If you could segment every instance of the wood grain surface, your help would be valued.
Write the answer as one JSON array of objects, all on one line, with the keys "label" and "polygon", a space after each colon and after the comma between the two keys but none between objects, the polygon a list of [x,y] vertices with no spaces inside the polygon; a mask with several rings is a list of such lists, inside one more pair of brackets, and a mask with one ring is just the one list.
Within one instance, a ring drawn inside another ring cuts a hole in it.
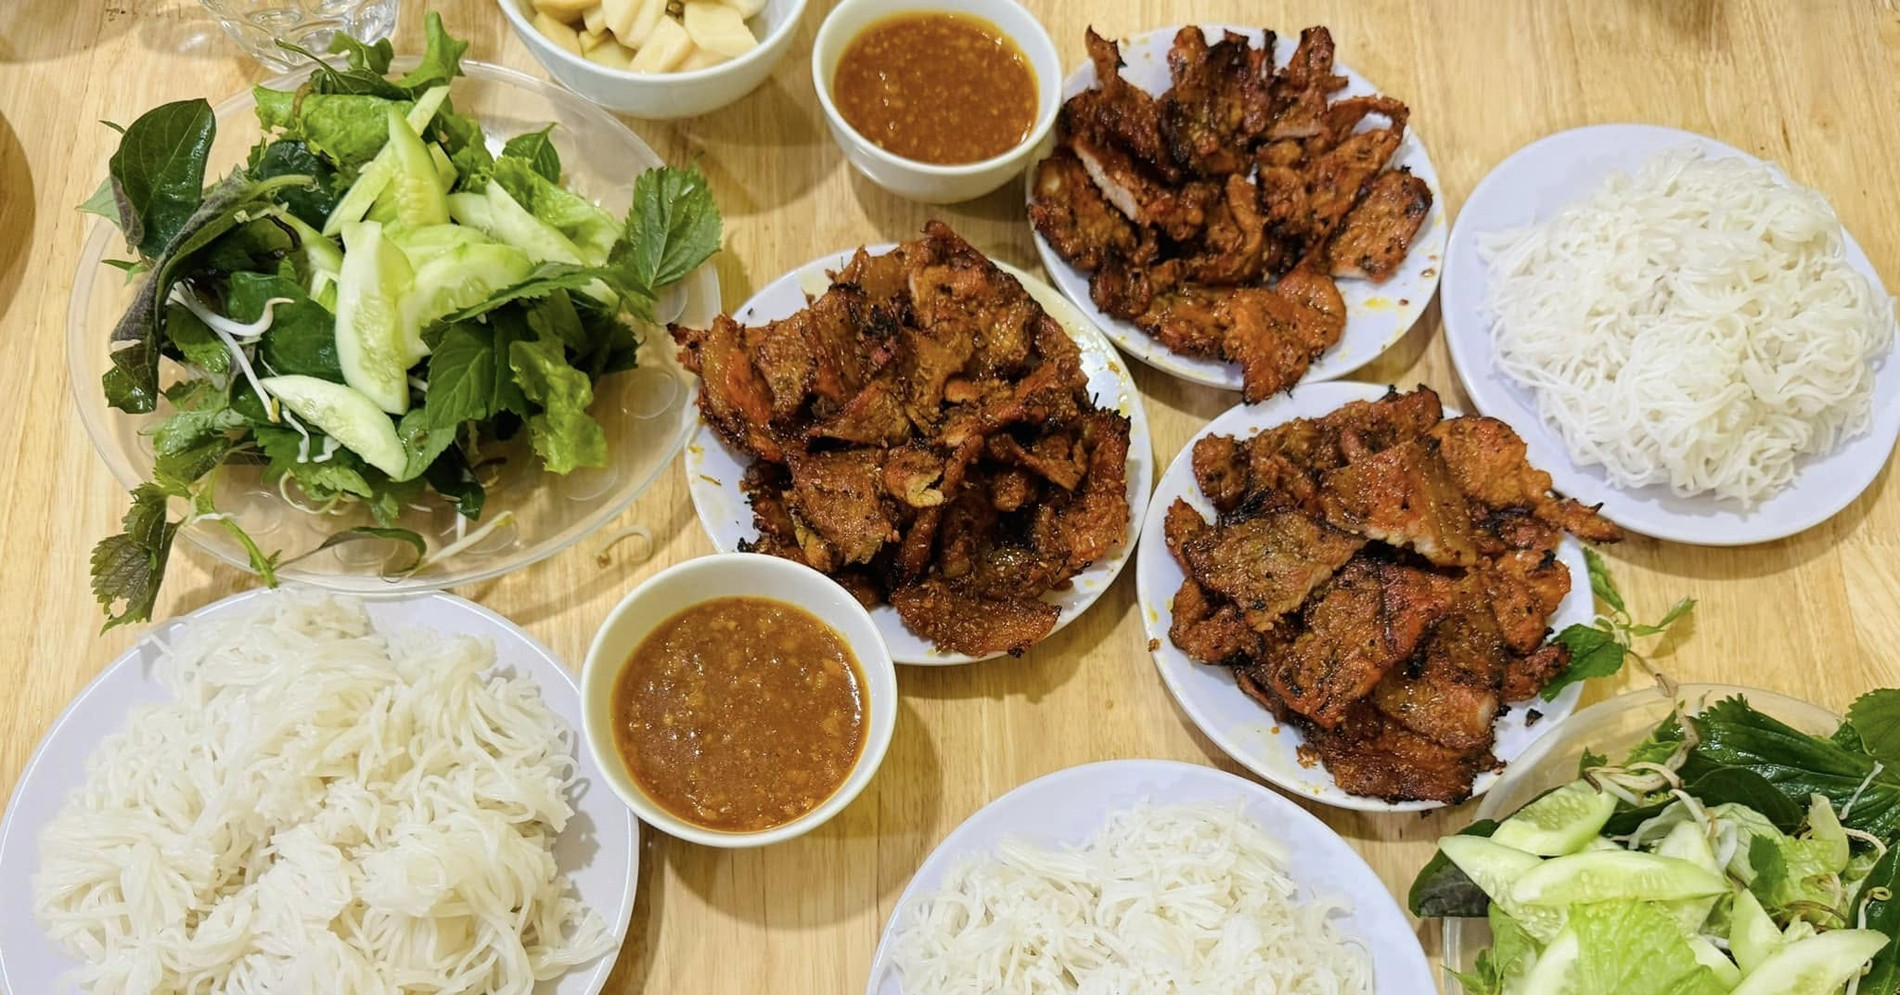
[{"label": "wood grain surface", "polygon": [[[1067,67],[1080,64],[1085,24],[1119,36],[1190,19],[1332,29],[1341,59],[1411,107],[1454,212],[1485,171],[1519,146],[1554,131],[1597,122],[1646,122],[1697,130],[1772,160],[1826,194],[1892,288],[1900,286],[1900,115],[1900,18],[1890,0],[1521,0],[1277,2],[1273,0],[1027,0],[1055,36]],[[958,668],[903,670],[898,731],[878,779],[841,816],[808,837],[764,850],[716,851],[646,834],[636,917],[608,992],[693,995],[857,993],[890,907],[924,856],[961,819],[1011,787],[1059,768],[1107,758],[1163,757],[1238,769],[1190,727],[1157,678],[1141,633],[1131,568],[1087,615],[1023,657]],[[0,6],[0,479],[0,787],[10,791],[36,743],[70,697],[134,639],[133,631],[98,634],[100,616],[86,585],[89,546],[115,529],[127,499],[93,451],[70,400],[63,342],[71,279],[87,222],[74,208],[97,186],[116,138],[99,120],[127,121],[159,101],[229,94],[267,75],[186,0],[4,0]],[[1607,554],[1639,615],[1687,594],[1702,600],[1690,632],[1666,646],[1658,662],[1679,677],[1760,685],[1840,708],[1863,689],[1900,683],[1900,500],[1887,473],[1837,518],[1791,540],[1741,549],[1702,549],[1633,538]],[[1035,269],[1019,186],[952,208],[902,202],[854,173],[826,133],[809,80],[809,47],[828,2],[807,10],[793,48],[765,86],[735,105],[693,121],[628,123],[671,162],[701,162],[727,217],[726,251],[716,261],[728,308],[794,265],[845,246],[909,237],[930,217],[945,218],[984,252]],[[649,559],[587,541],[530,569],[457,591],[511,617],[574,663],[616,599],[661,566],[710,552],[675,468],[607,529],[643,523],[657,538]],[[1435,815],[1371,815],[1316,808],[1400,894],[1436,837],[1470,818],[1471,806]],[[1159,466],[1237,395],[1184,384],[1133,363],[1149,409]],[[1406,339],[1355,379],[1427,384],[1458,398],[1433,307]],[[436,3],[474,57],[543,75],[490,0]],[[184,613],[255,582],[181,542],[158,614]],[[423,4],[404,2],[397,50],[419,51]],[[1608,697],[1640,677],[1593,683],[1585,700]],[[1419,924],[1418,934],[1435,956],[1436,924]]]}]

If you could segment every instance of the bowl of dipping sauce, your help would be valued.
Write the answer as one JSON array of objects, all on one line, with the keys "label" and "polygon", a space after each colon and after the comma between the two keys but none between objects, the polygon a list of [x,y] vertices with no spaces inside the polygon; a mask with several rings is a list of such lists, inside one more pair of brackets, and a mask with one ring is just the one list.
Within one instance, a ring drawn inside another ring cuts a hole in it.
[{"label": "bowl of dipping sauce", "polygon": [[831,133],[852,164],[874,182],[906,198],[929,203],[953,203],[988,194],[1020,173],[1054,124],[1060,101],[1060,62],[1052,38],[1034,17],[1012,0],[842,0],[819,28],[812,55],[813,81]]},{"label": "bowl of dipping sauce", "polygon": [[703,557],[663,570],[631,591],[610,614],[590,646],[582,671],[583,733],[607,781],[641,820],[675,837],[713,847],[751,847],[782,841],[814,829],[848,805],[872,779],[888,747],[895,723],[897,694],[894,664],[868,612],[842,586],[809,567],[772,556],[738,553]]}]

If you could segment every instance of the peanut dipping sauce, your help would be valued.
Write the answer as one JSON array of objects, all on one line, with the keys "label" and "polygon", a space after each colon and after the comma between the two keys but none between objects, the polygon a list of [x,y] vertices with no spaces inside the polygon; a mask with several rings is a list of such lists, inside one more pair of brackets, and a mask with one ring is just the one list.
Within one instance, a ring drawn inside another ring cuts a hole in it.
[{"label": "peanut dipping sauce", "polygon": [[756,832],[789,823],[817,807],[845,781],[863,749],[866,736],[864,682],[855,658],[841,636],[814,615],[789,603],[757,597],[723,597],[696,604],[661,623],[636,648],[615,680],[611,703],[615,746],[632,777],[651,800],[677,817],[702,827],[729,832]]},{"label": "peanut dipping sauce", "polygon": [[901,14],[872,23],[847,45],[833,76],[832,89],[840,114],[861,136],[900,157],[941,165],[972,163],[999,156],[1020,144],[1034,127],[1038,105],[1038,84],[1026,57],[994,24],[973,16],[943,13]]}]

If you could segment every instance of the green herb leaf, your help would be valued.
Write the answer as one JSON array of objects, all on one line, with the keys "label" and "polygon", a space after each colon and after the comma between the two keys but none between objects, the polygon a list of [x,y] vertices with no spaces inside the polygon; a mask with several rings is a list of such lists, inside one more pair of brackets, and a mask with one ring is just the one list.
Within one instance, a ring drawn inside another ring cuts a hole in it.
[{"label": "green herb leaf", "polygon": [[338,33],[331,38],[328,51],[333,54],[346,54],[348,64],[352,69],[365,70],[380,75],[386,74],[393,59],[394,51],[392,42],[386,38],[378,40],[374,45],[368,45],[344,33]]},{"label": "green herb leaf", "polygon": [[96,543],[91,555],[91,587],[107,618],[102,631],[123,624],[150,619],[177,527],[167,519],[168,495],[156,485],[146,484],[133,491],[132,504],[121,521],[124,531]]},{"label": "green herb leaf", "polygon": [[[102,181],[100,185],[90,197],[78,207],[80,211],[97,215],[106,219],[123,230],[123,226],[113,188],[111,178]],[[107,261],[116,263],[121,261]]]},{"label": "green herb leaf", "polygon": [[685,277],[719,249],[721,236],[721,216],[701,171],[695,166],[684,169],[665,167],[649,170],[636,178],[632,209],[627,219],[625,235],[630,252],[628,262],[640,285],[653,291]]},{"label": "green herb leaf", "polygon": [[[1478,917],[1486,915],[1490,905],[1489,896],[1441,851],[1435,851],[1430,861],[1420,870],[1408,892],[1408,905],[1413,914],[1421,918],[1442,917]],[[1498,822],[1486,818],[1459,830],[1457,834],[1489,838],[1497,830]]]},{"label": "green herb leaf", "polygon": [[552,143],[550,134],[555,125],[551,123],[541,130],[518,135],[508,140],[503,147],[502,156],[522,159],[538,174],[551,183],[559,184],[561,177],[561,164],[558,151]]},{"label": "green herb leaf", "polygon": [[291,213],[311,227],[320,229],[341,198],[341,192],[335,168],[303,141],[286,139],[267,143],[249,168],[251,178],[261,180],[286,175],[311,176],[312,182],[309,186],[284,190],[279,199]]},{"label": "green herb leaf", "polygon": [[1581,777],[1591,769],[1608,765],[1608,757],[1586,747],[1581,755],[1578,768],[1578,776]]},{"label": "green herb leaf", "polygon": [[454,77],[464,75],[459,62],[469,44],[449,36],[437,11],[428,11],[425,21],[426,41],[424,54],[417,67],[395,81],[395,85],[407,91],[413,96],[432,87],[449,83]]},{"label": "green herb leaf", "polygon": [[599,272],[593,268],[557,263],[545,263],[537,267],[534,275],[527,280],[496,292],[487,299],[445,316],[438,320],[438,325],[448,325],[464,321],[471,321],[507,305],[541,299],[558,290],[579,292],[593,285],[600,277]]},{"label": "green herb leaf", "polygon": [[458,446],[448,446],[424,473],[424,478],[434,490],[450,501],[465,518],[475,520],[479,518],[485,501],[485,491]]},{"label": "green herb leaf", "polygon": [[1847,723],[1858,736],[1860,751],[1888,764],[1900,764],[1900,689],[1881,689],[1865,693],[1851,705],[1847,714]]},{"label": "green herb leaf", "polygon": [[165,337],[184,360],[213,378],[222,378],[230,371],[232,364],[229,348],[205,323],[181,304],[171,303],[166,306]]},{"label": "green herb leaf", "polygon": [[494,345],[494,331],[490,328],[470,321],[449,325],[436,344],[430,359],[428,388],[424,402],[429,423],[450,430],[466,421],[485,421],[498,410],[496,381],[502,374]]},{"label": "green herb leaf", "polygon": [[407,466],[397,482],[411,481],[421,477],[429,466],[446,450],[452,447],[456,436],[456,425],[440,426],[434,424],[426,408],[413,408],[398,422],[397,433],[407,453]]},{"label": "green herb leaf", "polygon": [[259,320],[268,301],[282,298],[289,302],[274,305],[271,324],[258,341],[257,355],[273,375],[303,374],[342,384],[344,380],[337,353],[334,316],[307,296],[302,285],[282,275],[250,272],[232,273],[227,284],[225,311],[232,319],[247,323]]},{"label": "green herb leaf", "polygon": [[158,258],[198,209],[203,197],[206,162],[216,131],[215,119],[207,100],[195,99],[162,104],[140,116],[124,132],[117,150],[109,161],[110,180],[120,225],[130,245],[149,258]]},{"label": "green herb leaf", "polygon": [[1595,550],[1584,546],[1584,557],[1586,562],[1588,577],[1594,596],[1608,605],[1616,612],[1623,613],[1627,611],[1625,604],[1608,572],[1605,562]]},{"label": "green herb leaf", "polygon": [[1553,700],[1570,684],[1593,678],[1612,676],[1622,668],[1626,650],[1606,630],[1574,623],[1558,634],[1556,641],[1570,651],[1570,663],[1541,691],[1544,700]]},{"label": "green herb leaf", "polygon": [[1823,794],[1843,815],[1844,826],[1868,832],[1886,841],[1900,837],[1900,768],[1882,764],[1871,756],[1845,750],[1829,740],[1809,735],[1752,708],[1740,697],[1719,701],[1691,719],[1701,739],[1679,772],[1686,781],[1694,781],[1717,767],[1742,767],[1762,776],[1782,794],[1804,806],[1811,794]]},{"label": "green herb leaf", "polygon": [[448,155],[460,178],[457,188],[467,190],[480,190],[484,186],[488,170],[494,161],[487,147],[485,137],[478,123],[472,119],[455,113],[450,100],[445,102],[427,129],[428,136],[440,144]]},{"label": "green herb leaf", "polygon": [[337,546],[357,541],[389,541],[407,544],[415,550],[415,561],[395,572],[407,574],[420,566],[427,549],[425,540],[415,532],[407,529],[360,526],[335,533],[325,539],[315,548],[283,561],[282,566],[287,566]]},{"label": "green herb leaf", "polygon": [[212,188],[189,219],[177,231],[135,293],[133,302],[112,332],[112,342],[131,344],[114,349],[111,356],[114,368],[103,377],[109,404],[131,413],[151,412],[157,400],[158,340],[172,288],[185,274],[185,269],[196,255],[238,224],[251,212],[267,208],[278,191],[310,182],[307,177],[282,176],[255,183],[236,172]]},{"label": "green herb leaf", "polygon": [[508,364],[527,399],[543,409],[529,418],[528,425],[532,446],[550,472],[564,474],[582,466],[598,467],[607,465],[607,441],[602,427],[586,413],[594,397],[588,377],[568,364],[560,343],[551,339],[512,342]]},{"label": "green herb leaf", "polygon": [[[1900,847],[1890,846],[1859,886],[1857,902],[1864,902],[1865,928],[1877,930],[1890,938],[1888,944],[1874,957],[1867,974],[1861,978],[1859,991],[1868,994],[1900,992]],[[1885,892],[1886,898],[1877,897],[1876,892]]]},{"label": "green herb leaf", "polygon": [[[354,453],[339,446],[326,461],[316,462],[297,459],[304,450],[303,436],[291,428],[268,424],[253,424],[253,438],[269,462],[263,478],[271,484],[288,475],[308,498],[319,503],[326,502],[345,493],[368,499],[377,492],[365,475],[367,467]],[[324,436],[312,430],[309,450],[312,455],[319,454],[325,449]]]}]

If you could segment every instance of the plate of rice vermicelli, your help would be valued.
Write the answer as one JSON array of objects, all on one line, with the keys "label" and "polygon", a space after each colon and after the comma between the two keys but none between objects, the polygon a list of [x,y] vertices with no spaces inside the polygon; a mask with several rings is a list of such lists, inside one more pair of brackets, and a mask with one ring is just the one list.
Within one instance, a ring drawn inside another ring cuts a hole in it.
[{"label": "plate of rice vermicelli", "polygon": [[292,590],[254,590],[158,626],[102,672],[54,723],[21,776],[0,829],[0,885],[11,898],[0,915],[0,990],[23,992],[473,992],[596,995],[608,979],[634,903],[638,824],[610,791],[589,790],[602,776],[585,750],[575,754],[580,694],[556,657],[517,627],[485,608],[442,592],[365,601]]},{"label": "plate of rice vermicelli", "polygon": [[1462,383],[1480,411],[1510,423],[1525,437],[1533,463],[1551,471],[1557,491],[1593,506],[1622,527],[1658,538],[1705,545],[1742,545],[1786,537],[1823,522],[1850,504],[1873,482],[1900,436],[1900,372],[1889,358],[1895,327],[1894,304],[1873,267],[1823,195],[1743,151],[1693,133],[1646,125],[1602,125],[1560,132],[1528,145],[1499,164],[1475,189],[1452,231],[1441,292],[1447,342]]}]

